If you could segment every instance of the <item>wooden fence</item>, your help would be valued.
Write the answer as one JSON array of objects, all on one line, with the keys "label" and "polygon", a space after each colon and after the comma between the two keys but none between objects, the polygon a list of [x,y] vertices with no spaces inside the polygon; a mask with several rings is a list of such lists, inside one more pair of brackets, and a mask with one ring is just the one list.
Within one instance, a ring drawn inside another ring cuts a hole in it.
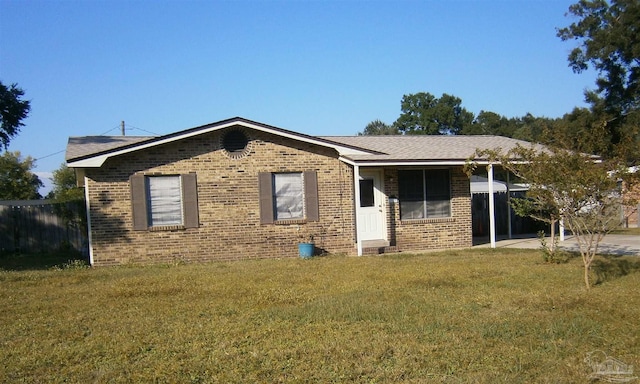
[{"label": "wooden fence", "polygon": [[86,254],[87,243],[87,233],[84,217],[84,206],[82,202],[56,203],[50,200],[20,200],[16,201],[0,201],[0,253],[7,252],[48,252],[70,247]]}]

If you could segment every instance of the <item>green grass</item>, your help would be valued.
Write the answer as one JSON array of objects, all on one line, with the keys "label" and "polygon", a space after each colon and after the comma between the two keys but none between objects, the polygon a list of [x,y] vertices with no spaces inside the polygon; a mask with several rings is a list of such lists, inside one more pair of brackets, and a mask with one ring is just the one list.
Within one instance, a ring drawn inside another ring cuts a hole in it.
[{"label": "green grass", "polygon": [[632,258],[601,259],[600,264],[609,266],[599,285],[587,293],[583,287],[580,259],[557,265],[542,264],[539,251],[477,249],[415,255],[392,255],[377,257],[321,257],[308,260],[293,259],[229,262],[192,265],[0,271],[0,382],[76,382],[80,383],[179,382],[248,382],[467,383],[586,383],[590,369],[583,360],[590,351],[598,350],[640,368],[640,260]]},{"label": "green grass", "polygon": [[88,263],[80,252],[70,249],[61,249],[48,252],[33,253],[7,252],[0,253],[0,270],[26,271],[27,270],[37,270],[57,268],[66,268],[73,266],[87,265]]},{"label": "green grass", "polygon": [[611,233],[615,234],[628,235],[640,235],[640,227],[637,227],[633,228],[623,228],[612,231]]}]

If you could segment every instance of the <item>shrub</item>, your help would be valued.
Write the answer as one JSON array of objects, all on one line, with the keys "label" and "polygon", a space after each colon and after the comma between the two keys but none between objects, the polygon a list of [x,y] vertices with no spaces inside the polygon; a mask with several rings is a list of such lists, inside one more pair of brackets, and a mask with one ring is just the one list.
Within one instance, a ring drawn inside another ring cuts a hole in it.
[{"label": "shrub", "polygon": [[538,235],[541,245],[540,249],[542,253],[544,263],[552,263],[559,264],[568,262],[570,258],[570,254],[563,250],[558,247],[558,236],[554,237],[552,246],[549,246],[545,237],[545,231],[539,231]]}]

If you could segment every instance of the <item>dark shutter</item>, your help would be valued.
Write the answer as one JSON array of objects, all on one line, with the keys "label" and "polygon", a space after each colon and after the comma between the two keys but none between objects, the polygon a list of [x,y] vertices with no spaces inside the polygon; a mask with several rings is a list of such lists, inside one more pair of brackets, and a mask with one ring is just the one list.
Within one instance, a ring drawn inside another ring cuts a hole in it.
[{"label": "dark shutter", "polygon": [[319,221],[319,209],[318,194],[317,175],[315,171],[305,171],[303,177],[304,181],[305,201],[306,219],[309,221]]},{"label": "dark shutter", "polygon": [[145,175],[132,175],[130,178],[131,195],[132,207],[132,212],[133,230],[148,230],[148,225],[146,187]]},{"label": "dark shutter", "polygon": [[184,217],[183,218],[184,228],[198,228],[199,226],[198,204],[197,191],[197,182],[195,173],[181,175],[182,186],[183,208]]},{"label": "dark shutter", "polygon": [[269,224],[274,222],[273,201],[273,190],[272,177],[271,173],[266,172],[262,172],[258,174],[259,182],[259,193],[260,215],[260,220],[261,224]]}]

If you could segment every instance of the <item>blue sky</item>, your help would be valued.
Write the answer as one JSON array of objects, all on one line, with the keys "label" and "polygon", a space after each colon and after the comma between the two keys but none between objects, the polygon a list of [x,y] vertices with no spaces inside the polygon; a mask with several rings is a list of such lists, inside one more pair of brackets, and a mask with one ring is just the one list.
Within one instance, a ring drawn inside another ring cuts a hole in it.
[{"label": "blue sky", "polygon": [[212,1],[14,1],[0,0],[0,79],[4,84],[19,83],[33,107],[18,137],[11,142],[9,149],[38,159],[36,171],[46,174],[61,166],[68,137],[105,134],[118,135],[120,121],[126,121],[127,135],[165,134],[237,116],[312,135],[353,135],[377,118],[391,124],[399,115],[402,95],[419,92],[448,93],[462,98],[464,107],[476,114],[484,109],[510,117],[526,115],[559,117],[578,106],[584,106],[583,90],[594,87],[594,73],[574,74],[567,64],[567,55],[574,43],[560,41],[555,30],[574,21],[564,15],[573,1],[552,0],[454,1]]}]

